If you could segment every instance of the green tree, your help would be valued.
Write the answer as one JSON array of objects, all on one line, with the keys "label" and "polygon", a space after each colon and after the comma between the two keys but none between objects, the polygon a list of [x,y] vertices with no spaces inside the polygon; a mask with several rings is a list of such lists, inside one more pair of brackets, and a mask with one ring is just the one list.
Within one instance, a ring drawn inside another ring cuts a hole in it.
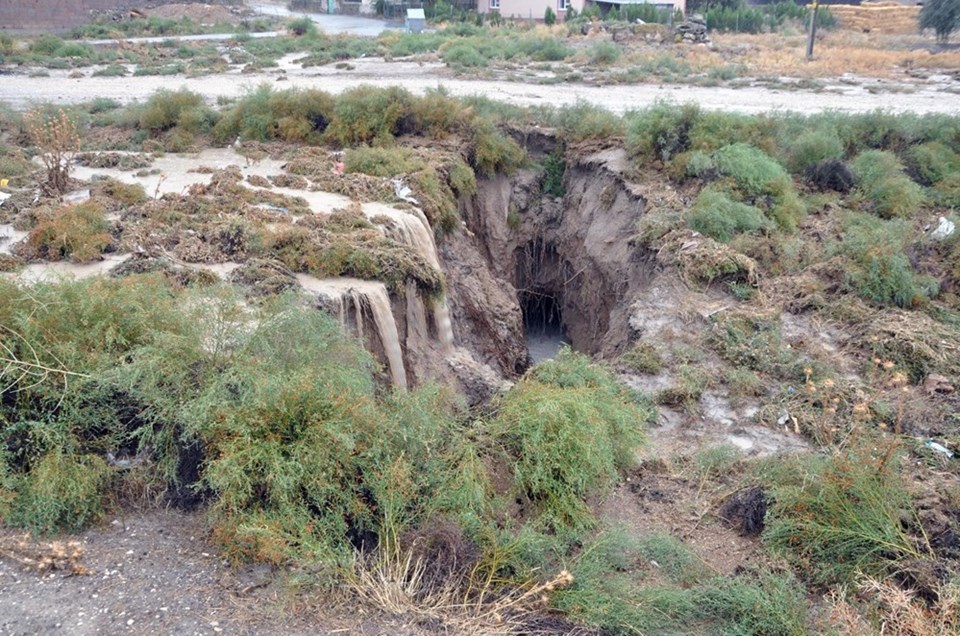
[{"label": "green tree", "polygon": [[544,23],[549,26],[554,25],[557,19],[556,14],[550,6],[547,6],[545,12],[544,19]]},{"label": "green tree", "polygon": [[919,16],[918,23],[920,30],[931,29],[935,31],[938,43],[945,44],[954,30],[960,29],[960,0],[925,0]]}]

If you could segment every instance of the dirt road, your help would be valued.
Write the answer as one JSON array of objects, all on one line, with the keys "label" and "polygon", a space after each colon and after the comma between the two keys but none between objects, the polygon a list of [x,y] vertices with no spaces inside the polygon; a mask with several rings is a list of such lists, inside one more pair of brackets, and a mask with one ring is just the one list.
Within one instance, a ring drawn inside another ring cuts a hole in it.
[{"label": "dirt road", "polygon": [[838,83],[818,92],[799,89],[774,89],[757,86],[737,88],[644,84],[607,86],[567,84],[542,85],[517,82],[464,79],[454,76],[442,63],[388,62],[378,58],[352,60],[349,69],[337,69],[332,66],[304,69],[292,64],[294,56],[284,60],[279,70],[263,73],[242,73],[238,70],[218,75],[192,78],[180,77],[146,76],[116,78],[87,76],[70,79],[67,71],[51,71],[49,77],[7,76],[0,78],[0,100],[18,109],[28,108],[33,103],[73,104],[104,96],[124,103],[144,99],[158,89],[184,87],[204,95],[213,103],[219,96],[236,97],[264,82],[283,88],[318,88],[335,94],[363,84],[379,86],[402,85],[417,94],[440,86],[457,96],[480,95],[497,100],[525,106],[546,105],[561,106],[581,100],[600,105],[619,113],[648,106],[660,100],[677,103],[695,102],[705,109],[749,114],[774,111],[813,113],[826,111],[861,112],[882,109],[897,113],[960,113],[960,101],[954,93],[944,91],[945,84],[934,81],[914,87],[910,93],[877,91],[878,80],[864,79],[858,84]]}]

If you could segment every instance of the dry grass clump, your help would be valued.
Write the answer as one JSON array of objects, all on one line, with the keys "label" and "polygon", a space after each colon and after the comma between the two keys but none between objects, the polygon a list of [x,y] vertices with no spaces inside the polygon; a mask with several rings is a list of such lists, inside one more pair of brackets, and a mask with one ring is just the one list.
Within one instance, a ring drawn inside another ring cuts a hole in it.
[{"label": "dry grass clump", "polygon": [[0,535],[0,558],[6,558],[15,561],[27,569],[40,573],[45,573],[51,571],[59,571],[64,572],[68,575],[88,575],[92,573],[81,563],[84,551],[82,544],[77,541],[65,541],[59,540],[47,542],[40,542],[32,540],[27,534],[22,535]]},{"label": "dry grass clump", "polygon": [[429,561],[408,551],[387,548],[368,556],[356,555],[347,577],[348,588],[362,601],[391,615],[405,617],[441,626],[452,633],[474,636],[493,636],[517,634],[532,634],[530,621],[537,613],[547,609],[553,592],[569,587],[574,581],[573,575],[564,570],[546,582],[528,584],[505,590],[492,588],[490,579],[482,577],[478,571],[468,572],[462,577],[445,579],[439,583],[431,580]]},{"label": "dry grass clump", "polygon": [[960,632],[960,587],[954,583],[941,584],[936,591],[937,600],[932,603],[920,598],[913,590],[903,589],[890,580],[867,577],[857,585],[856,601],[849,599],[843,588],[833,590],[827,596],[827,614],[823,619],[829,629],[840,636],[854,636],[892,634],[904,636],[951,636]]},{"label": "dry grass clump", "polygon": [[960,332],[955,328],[935,320],[923,313],[889,309],[881,312],[866,312],[862,320],[857,322],[857,339],[876,357],[886,360],[891,360],[907,371],[912,381],[920,382],[929,374],[935,372],[954,377],[960,374]]},{"label": "dry grass clump", "polygon": [[657,241],[657,263],[668,266],[676,266],[682,280],[690,286],[707,285],[718,279],[737,281],[754,286],[760,281],[756,262],[751,258],[742,254],[723,244],[688,229],[676,229],[667,233]]}]

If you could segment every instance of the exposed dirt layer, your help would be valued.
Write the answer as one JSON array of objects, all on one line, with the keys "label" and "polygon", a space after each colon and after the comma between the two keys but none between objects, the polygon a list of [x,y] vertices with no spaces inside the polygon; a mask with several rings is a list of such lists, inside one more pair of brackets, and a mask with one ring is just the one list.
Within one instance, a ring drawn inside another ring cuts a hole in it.
[{"label": "exposed dirt layer", "polygon": [[705,488],[706,483],[682,472],[670,472],[666,464],[652,461],[629,476],[600,507],[603,518],[638,539],[651,535],[668,535],[683,542],[702,562],[711,571],[720,575],[732,575],[745,565],[755,562],[762,548],[759,538],[743,536],[728,523],[714,515],[719,501],[726,493],[718,491],[716,482]]}]

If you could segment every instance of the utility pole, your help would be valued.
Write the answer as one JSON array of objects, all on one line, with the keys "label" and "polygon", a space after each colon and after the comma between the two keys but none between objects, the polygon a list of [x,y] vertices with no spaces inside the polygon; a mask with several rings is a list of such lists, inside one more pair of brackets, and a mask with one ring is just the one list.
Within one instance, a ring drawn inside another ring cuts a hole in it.
[{"label": "utility pole", "polygon": [[806,53],[806,58],[809,62],[813,57],[814,41],[816,32],[817,16],[819,5],[819,0],[814,0],[813,7],[811,14],[809,28],[809,34]]}]

